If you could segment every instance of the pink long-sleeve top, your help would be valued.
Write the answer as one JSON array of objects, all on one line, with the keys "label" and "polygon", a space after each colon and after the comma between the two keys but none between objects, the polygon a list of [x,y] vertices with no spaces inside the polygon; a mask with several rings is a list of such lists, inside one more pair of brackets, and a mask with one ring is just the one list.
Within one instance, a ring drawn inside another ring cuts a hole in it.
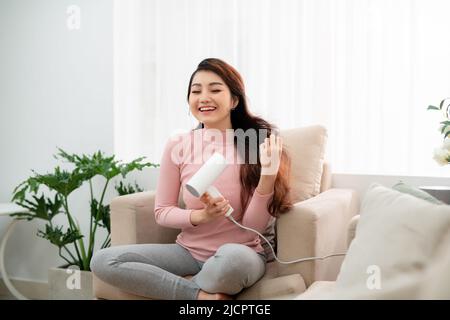
[{"label": "pink long-sleeve top", "polygon": [[[268,204],[274,193],[262,195],[255,190],[246,208],[242,208],[240,198],[242,190],[240,183],[240,163],[238,159],[242,159],[235,149],[232,134],[228,131],[221,131],[221,136],[212,137],[208,134],[211,129],[199,129],[172,137],[166,144],[161,161],[155,203],[155,216],[157,224],[182,230],[175,241],[188,250],[196,260],[205,261],[215,253],[220,246],[227,243],[238,243],[246,245],[257,252],[263,252],[259,236],[255,233],[241,228],[225,217],[195,226],[190,223],[190,215],[193,210],[204,208],[204,204],[184,187],[189,180],[209,158],[215,152],[220,152],[227,160],[228,165],[222,173],[213,184],[230,203],[234,210],[232,215],[239,223],[263,233],[272,217],[267,210]],[[185,205],[185,209],[178,207],[179,192],[182,192],[182,198]]]}]

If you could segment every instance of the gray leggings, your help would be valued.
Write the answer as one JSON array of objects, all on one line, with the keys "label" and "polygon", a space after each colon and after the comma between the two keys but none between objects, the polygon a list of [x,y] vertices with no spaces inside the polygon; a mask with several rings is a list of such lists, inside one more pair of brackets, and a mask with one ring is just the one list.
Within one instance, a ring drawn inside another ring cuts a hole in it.
[{"label": "gray leggings", "polygon": [[[200,289],[210,293],[223,293],[233,295],[238,293],[243,289],[251,286],[264,275],[266,259],[263,254],[259,254],[245,245],[230,243],[220,247],[214,255],[204,262],[194,259],[188,250],[177,244],[143,244],[116,246],[100,250],[93,256],[90,266],[92,271],[98,278],[127,292],[150,298],[168,300],[173,299],[196,300]],[[182,277],[187,275],[195,275],[190,281]]]}]

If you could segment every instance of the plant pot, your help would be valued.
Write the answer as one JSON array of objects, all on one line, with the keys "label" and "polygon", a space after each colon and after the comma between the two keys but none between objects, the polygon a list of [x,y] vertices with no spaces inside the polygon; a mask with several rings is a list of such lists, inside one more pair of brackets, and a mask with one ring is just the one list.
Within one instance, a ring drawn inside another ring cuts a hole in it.
[{"label": "plant pot", "polygon": [[49,299],[54,300],[90,300],[94,299],[92,284],[92,273],[89,271],[82,271],[70,268],[51,268],[48,273],[49,291]]}]

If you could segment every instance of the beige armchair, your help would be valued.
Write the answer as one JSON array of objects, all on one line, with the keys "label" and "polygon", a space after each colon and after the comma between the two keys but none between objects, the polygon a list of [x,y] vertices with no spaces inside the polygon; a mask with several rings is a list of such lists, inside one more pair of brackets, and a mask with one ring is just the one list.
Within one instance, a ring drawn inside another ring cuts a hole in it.
[{"label": "beige armchair", "polygon": [[[324,162],[324,152],[327,135],[326,131],[321,125],[282,131],[283,141],[291,156],[291,178],[293,209],[277,219],[277,254],[280,259],[286,261],[304,257],[321,256],[347,251],[347,227],[349,222],[358,211],[359,205],[355,190],[331,188],[331,171],[329,165]],[[244,290],[238,295],[236,299],[290,299],[305,291],[313,282],[336,280],[343,257],[332,257],[324,260],[318,260],[285,265],[275,261],[268,263],[265,275],[253,286]],[[155,191],[149,191],[115,198],[111,204],[111,237],[113,246],[119,245],[145,243],[173,243],[179,231],[163,227],[155,223],[154,212]],[[145,298],[125,292],[102,281],[94,276],[94,296],[103,299],[141,299]],[[179,206],[184,206],[180,200]]]}]

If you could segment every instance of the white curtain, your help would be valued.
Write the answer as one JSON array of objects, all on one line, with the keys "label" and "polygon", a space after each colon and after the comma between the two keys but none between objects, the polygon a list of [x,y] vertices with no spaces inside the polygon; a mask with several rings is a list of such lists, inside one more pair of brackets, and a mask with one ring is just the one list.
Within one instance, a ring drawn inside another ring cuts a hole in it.
[{"label": "white curtain", "polygon": [[327,155],[336,173],[413,175],[424,176],[450,176],[450,167],[440,167],[432,158],[433,149],[439,146],[442,139],[438,129],[441,117],[438,112],[426,111],[427,106],[450,96],[450,1],[445,0],[161,0],[116,0],[114,16],[114,60],[115,74],[114,97],[115,127],[115,152],[119,158],[128,159],[143,155],[155,162],[159,162],[164,143],[172,133],[193,129],[197,122],[189,113],[186,99],[189,77],[201,60],[208,57],[220,58],[235,66],[244,78],[251,110],[283,129],[316,124],[326,125],[329,132]]}]

